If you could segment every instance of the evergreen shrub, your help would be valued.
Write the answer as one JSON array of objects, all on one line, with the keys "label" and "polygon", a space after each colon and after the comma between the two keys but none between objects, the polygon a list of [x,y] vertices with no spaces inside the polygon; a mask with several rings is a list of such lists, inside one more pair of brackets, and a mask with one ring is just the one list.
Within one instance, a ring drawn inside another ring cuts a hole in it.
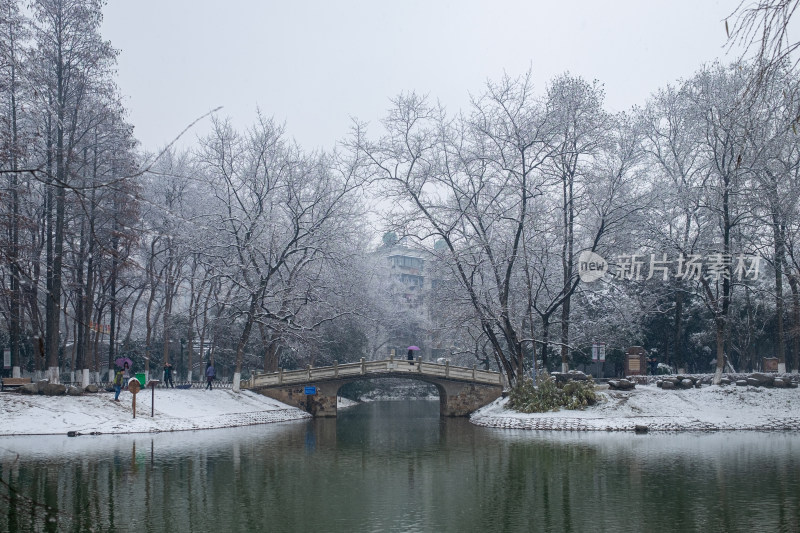
[{"label": "evergreen shrub", "polygon": [[511,390],[506,408],[525,413],[533,413],[553,411],[557,411],[562,408],[573,410],[596,404],[597,399],[592,380],[582,381],[569,381],[561,387],[550,377],[542,377],[537,379],[536,387],[530,379],[520,382]]}]

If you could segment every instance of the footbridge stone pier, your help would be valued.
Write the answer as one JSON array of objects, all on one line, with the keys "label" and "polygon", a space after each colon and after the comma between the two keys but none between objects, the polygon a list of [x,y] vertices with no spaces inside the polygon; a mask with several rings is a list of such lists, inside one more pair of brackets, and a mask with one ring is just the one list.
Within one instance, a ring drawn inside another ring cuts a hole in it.
[{"label": "footbridge stone pier", "polygon": [[303,370],[286,371],[282,369],[274,373],[255,374],[251,379],[242,382],[242,387],[304,410],[317,417],[335,417],[337,413],[337,397],[340,387],[348,383],[374,378],[403,378],[417,380],[433,384],[439,393],[441,415],[451,417],[466,416],[501,396],[504,383],[501,373],[454,366],[422,361],[420,357],[412,361],[393,359],[361,362],[315,368],[310,366]]}]

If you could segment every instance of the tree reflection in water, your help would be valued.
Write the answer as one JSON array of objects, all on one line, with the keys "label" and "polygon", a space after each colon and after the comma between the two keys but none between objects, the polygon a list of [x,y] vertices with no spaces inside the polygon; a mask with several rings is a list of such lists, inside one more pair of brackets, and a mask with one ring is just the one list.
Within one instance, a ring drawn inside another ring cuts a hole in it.
[{"label": "tree reflection in water", "polygon": [[78,437],[0,438],[0,495],[6,509],[0,517],[0,531],[304,531],[472,531],[701,530],[800,530],[800,488],[795,481],[800,475],[800,434],[733,433],[664,435],[545,433],[477,428],[464,419],[439,419],[437,402],[404,401],[368,403],[343,412],[338,420],[313,420],[225,430],[165,434]]}]

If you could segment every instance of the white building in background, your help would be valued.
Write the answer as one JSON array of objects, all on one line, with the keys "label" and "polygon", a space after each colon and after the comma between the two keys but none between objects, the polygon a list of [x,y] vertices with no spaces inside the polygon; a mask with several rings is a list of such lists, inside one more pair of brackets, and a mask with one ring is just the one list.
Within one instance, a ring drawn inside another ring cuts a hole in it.
[{"label": "white building in background", "polygon": [[435,280],[431,276],[433,255],[424,250],[409,247],[393,233],[386,233],[383,238],[383,244],[375,251],[378,267],[378,276],[390,298],[390,305],[394,306],[392,316],[396,317],[395,323],[388,332],[383,353],[387,358],[393,353],[396,358],[406,358],[408,345],[417,345],[420,349],[414,356],[420,356],[427,361],[432,361],[449,355],[441,329],[436,327],[436,318],[431,316],[429,305]]}]

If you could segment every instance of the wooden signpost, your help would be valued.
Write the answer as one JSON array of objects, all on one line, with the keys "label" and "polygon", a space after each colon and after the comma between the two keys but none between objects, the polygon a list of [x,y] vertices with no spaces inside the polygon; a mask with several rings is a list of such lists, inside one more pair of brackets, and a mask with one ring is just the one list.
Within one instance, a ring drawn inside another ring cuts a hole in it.
[{"label": "wooden signpost", "polygon": [[128,383],[128,389],[133,395],[132,405],[133,415],[134,420],[136,416],[136,394],[140,391],[141,385],[137,378],[131,378]]},{"label": "wooden signpost", "polygon": [[160,382],[160,380],[153,379],[149,381],[147,385],[151,388],[152,395],[151,396],[151,417],[154,417],[154,392],[156,387]]}]

